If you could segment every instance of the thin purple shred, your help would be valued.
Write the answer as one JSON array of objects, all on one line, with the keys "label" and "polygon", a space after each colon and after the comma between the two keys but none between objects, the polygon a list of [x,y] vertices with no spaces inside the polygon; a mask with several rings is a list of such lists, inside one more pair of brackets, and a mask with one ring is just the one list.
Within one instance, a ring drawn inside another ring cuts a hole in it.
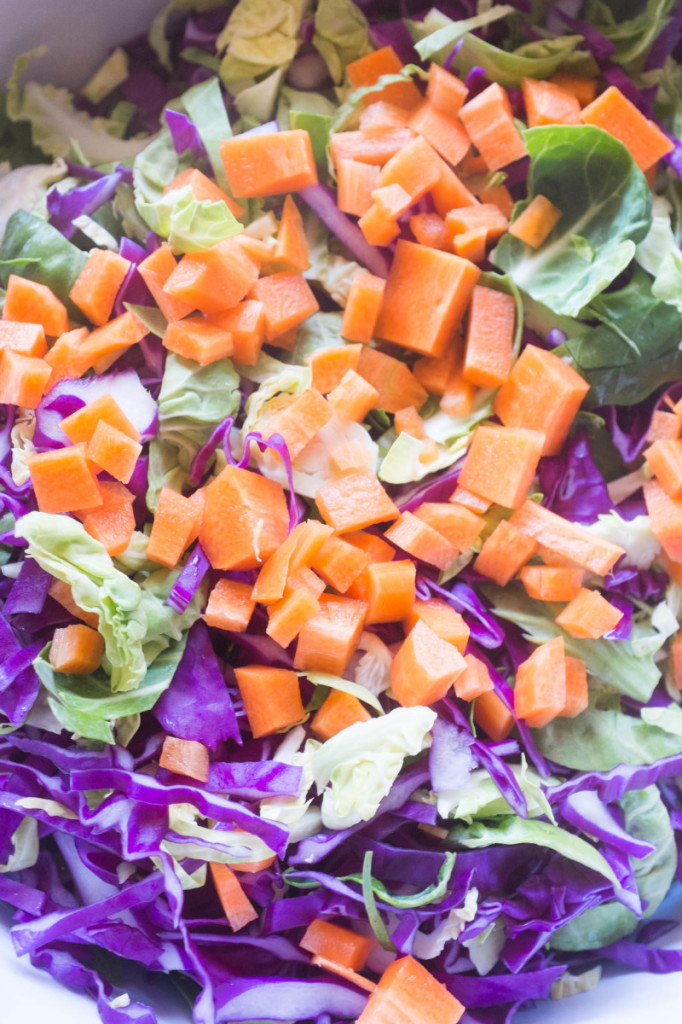
[{"label": "thin purple shred", "polygon": [[166,602],[173,610],[181,614],[186,610],[210,568],[210,563],[201,546],[197,543],[169,593]]},{"label": "thin purple shred", "polygon": [[417,63],[418,59],[410,34],[401,18],[396,20],[377,22],[370,27],[370,38],[378,50],[386,46],[391,46],[403,64]]},{"label": "thin purple shred", "polygon": [[662,758],[650,765],[620,765],[606,772],[589,771],[577,775],[556,786],[547,787],[545,791],[550,803],[558,803],[570,794],[587,790],[594,790],[603,802],[610,803],[620,799],[629,791],[645,788],[660,781],[682,773],[682,753]]},{"label": "thin purple shred", "polygon": [[570,793],[560,804],[560,814],[569,823],[592,836],[615,847],[636,858],[642,858],[655,851],[655,846],[647,841],[633,836],[624,828],[622,811],[618,808],[604,803],[596,792],[586,790]]},{"label": "thin purple shred", "polygon": [[15,581],[2,611],[4,616],[20,613],[40,613],[45,603],[53,577],[44,570],[40,566],[34,559],[26,558],[23,562],[18,576]]},{"label": "thin purple shred", "polygon": [[190,482],[195,486],[199,486],[207,470],[211,457],[219,446],[225,443],[225,439],[229,434],[234,424],[234,418],[230,416],[218,423],[209,438],[199,450],[192,463],[190,474]]},{"label": "thin purple shred", "polygon": [[168,128],[170,132],[175,151],[179,154],[189,151],[195,160],[207,157],[207,151],[195,125],[186,114],[179,112],[167,107],[163,113]]},{"label": "thin purple shred", "polygon": [[338,208],[334,192],[325,184],[317,184],[301,189],[298,194],[301,198],[358,261],[376,275],[383,278],[387,278],[389,268],[388,261],[379,248],[368,243],[360,228],[343,213]]}]

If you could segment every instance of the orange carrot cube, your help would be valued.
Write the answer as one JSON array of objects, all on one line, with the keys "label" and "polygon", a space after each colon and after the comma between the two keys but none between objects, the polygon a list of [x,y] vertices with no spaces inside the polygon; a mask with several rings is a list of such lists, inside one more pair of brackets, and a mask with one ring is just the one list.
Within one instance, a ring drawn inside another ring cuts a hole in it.
[{"label": "orange carrot cube", "polygon": [[122,483],[127,483],[131,477],[138,459],[142,450],[141,444],[104,420],[100,419],[94,432],[87,444],[86,452],[89,459]]},{"label": "orange carrot cube", "polygon": [[467,645],[470,631],[462,616],[443,600],[432,598],[426,601],[416,600],[410,613],[404,624],[406,634],[410,632],[419,620],[425,622],[440,638],[456,647],[463,654]]},{"label": "orange carrot cube", "polygon": [[148,559],[170,568],[175,566],[195,535],[198,523],[201,518],[202,510],[196,503],[169,488],[164,486],[161,491],[155,516],[153,522],[146,553]]},{"label": "orange carrot cube", "polygon": [[373,624],[402,621],[410,614],[415,598],[416,566],[412,560],[406,559],[383,563],[373,564],[368,567],[368,606],[365,623]]},{"label": "orange carrot cube", "polygon": [[72,512],[81,509],[91,509],[101,505],[103,501],[92,465],[86,454],[85,445],[75,445],[32,455],[26,459],[39,510],[43,512],[53,513]]},{"label": "orange carrot cube", "polygon": [[168,735],[165,739],[159,760],[160,767],[171,772],[204,782],[208,781],[209,769],[209,756],[207,747],[198,741],[183,739]]},{"label": "orange carrot cube", "polygon": [[586,639],[597,639],[614,629],[623,617],[623,612],[612,605],[597,591],[585,588],[581,588],[576,596],[556,618],[556,623],[573,636]]},{"label": "orange carrot cube", "polygon": [[331,525],[338,534],[363,529],[368,526],[397,518],[399,513],[395,505],[389,497],[373,472],[359,472],[326,483],[316,492],[315,501],[324,521]]},{"label": "orange carrot cube", "polygon": [[105,644],[103,636],[95,629],[83,624],[75,624],[55,630],[50,649],[49,658],[50,664],[56,672],[71,675],[86,675],[95,672],[100,666]]},{"label": "orange carrot cube", "polygon": [[363,627],[368,606],[366,602],[324,594],[320,598],[320,612],[308,621],[299,634],[294,664],[296,669],[303,672],[310,671],[326,672],[341,676],[357,647]]},{"label": "orange carrot cube", "polygon": [[430,705],[445,696],[457,677],[463,673],[467,664],[455,646],[441,639],[421,618],[407,636],[391,663],[391,686],[396,700],[403,706]]},{"label": "orange carrot cube", "polygon": [[537,548],[537,541],[523,534],[507,521],[502,520],[486,539],[474,564],[475,570],[501,586],[506,586],[510,581],[535,552]]},{"label": "orange carrot cube", "polygon": [[455,693],[458,698],[469,702],[476,699],[485,693],[493,690],[493,685],[488,668],[485,663],[471,654],[466,654],[464,658],[466,665],[464,672],[456,678],[454,685]]},{"label": "orange carrot cube", "polygon": [[244,632],[247,628],[254,610],[256,603],[251,596],[251,588],[249,584],[234,580],[223,578],[218,581],[211,591],[203,617],[208,626],[236,632]]},{"label": "orange carrot cube", "polygon": [[246,712],[252,735],[256,739],[294,725],[303,720],[305,714],[301,699],[298,675],[293,671],[260,665],[250,665],[235,668],[235,674]]},{"label": "orange carrot cube", "polygon": [[351,725],[363,721],[368,721],[371,717],[357,697],[338,690],[331,690],[321,706],[314,716],[310,724],[311,731],[318,740],[324,742]]},{"label": "orange carrot cube", "polygon": [[562,712],[566,702],[566,669],[564,643],[562,636],[538,646],[526,661],[518,666],[514,691],[514,708],[517,716],[524,719],[534,728],[541,728]]}]

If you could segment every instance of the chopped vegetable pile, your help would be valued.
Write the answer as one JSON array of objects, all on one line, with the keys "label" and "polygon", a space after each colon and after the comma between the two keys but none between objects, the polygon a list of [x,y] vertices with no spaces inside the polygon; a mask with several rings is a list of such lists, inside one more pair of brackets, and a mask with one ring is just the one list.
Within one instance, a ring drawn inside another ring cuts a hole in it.
[{"label": "chopped vegetable pile", "polygon": [[170,976],[190,1001],[195,1024],[252,1021],[382,1024],[507,1024],[521,1005],[594,987],[605,960],[660,973],[682,970],[682,952],[664,944],[674,922],[656,913],[682,871],[682,12],[674,0],[492,4],[446,0],[437,7],[353,0],[172,0],[146,36],[115,48],[79,94],[25,80],[36,52],[18,57],[0,116],[0,403],[0,897],[14,908],[13,946],[63,983],[91,993],[106,1024],[155,1024],[154,1010],[126,992],[124,961]]}]

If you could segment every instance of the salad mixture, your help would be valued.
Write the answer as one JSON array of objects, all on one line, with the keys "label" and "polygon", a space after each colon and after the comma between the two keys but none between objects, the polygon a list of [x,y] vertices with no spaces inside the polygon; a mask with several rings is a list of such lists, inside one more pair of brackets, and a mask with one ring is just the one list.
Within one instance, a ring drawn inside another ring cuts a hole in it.
[{"label": "salad mixture", "polygon": [[154,1024],[155,1011],[127,993],[125,963],[170,976],[187,997],[196,1024],[251,1021],[383,1024],[506,1024],[525,1003],[591,989],[607,960],[658,973],[682,970],[682,953],[665,942],[676,923],[658,909],[682,871],[682,170],[682,8],[672,0],[518,0],[513,4],[363,0],[170,0],[145,37],[115,48],[78,95],[29,80],[37,51],[18,57],[0,111],[0,402],[0,898],[14,908],[13,946],[64,984],[92,993],[105,1024]]}]

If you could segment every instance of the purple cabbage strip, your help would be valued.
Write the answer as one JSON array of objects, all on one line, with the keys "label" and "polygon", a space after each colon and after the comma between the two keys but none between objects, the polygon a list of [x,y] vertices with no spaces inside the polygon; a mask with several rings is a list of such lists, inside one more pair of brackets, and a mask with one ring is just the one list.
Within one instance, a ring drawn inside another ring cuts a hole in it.
[{"label": "purple cabbage strip", "polygon": [[18,613],[41,613],[52,581],[52,576],[40,567],[34,559],[26,558],[23,562],[18,576],[15,581],[2,611],[5,616]]},{"label": "purple cabbage strip", "polygon": [[310,185],[298,192],[300,197],[361,264],[379,277],[387,278],[389,266],[386,258],[381,251],[367,242],[360,228],[338,209],[334,192],[324,184]]},{"label": "purple cabbage strip", "polygon": [[608,513],[614,507],[609,498],[605,482],[593,461],[587,436],[583,430],[579,430],[570,441],[561,455],[544,457],[540,461],[538,469],[539,487],[543,494],[543,506],[563,517],[577,523],[594,523],[600,514]]},{"label": "purple cabbage strip", "polygon": [[210,766],[206,789],[210,792],[228,793],[235,797],[246,800],[255,800],[271,796],[298,796],[302,779],[302,768],[275,761],[260,761],[258,762],[213,762]]},{"label": "purple cabbage strip", "polygon": [[188,607],[204,579],[210,568],[210,563],[201,546],[198,542],[172,587],[165,603],[179,614],[183,613]]},{"label": "purple cabbage strip", "polygon": [[333,981],[260,976],[235,978],[216,987],[215,996],[218,1019],[239,1022],[266,1018],[281,1021],[304,1020],[357,1019],[366,1005],[367,994]]},{"label": "purple cabbage strip", "polygon": [[636,858],[642,858],[655,851],[655,846],[645,840],[637,838],[628,833],[623,824],[622,812],[604,803],[595,792],[587,790],[570,793],[560,804],[560,815],[569,823],[592,836],[619,849]]},{"label": "purple cabbage strip", "polygon": [[527,971],[515,975],[511,974],[497,975],[490,974],[485,977],[473,977],[462,974],[436,974],[437,979],[443,983],[454,996],[470,1009],[492,1006],[513,1001],[548,997],[552,985],[566,970],[566,964],[561,964],[534,971]]},{"label": "purple cabbage strip", "polygon": [[55,227],[68,239],[74,235],[77,229],[73,222],[78,217],[84,215],[90,216],[112,198],[119,184],[130,179],[130,171],[119,165],[116,170],[62,194],[55,185],[47,195],[47,207],[50,223]]},{"label": "purple cabbage strip", "polygon": [[190,481],[195,487],[199,486],[206,472],[211,457],[219,445],[224,444],[234,424],[234,418],[230,416],[219,423],[214,429],[210,437],[199,450],[192,463],[190,474]]},{"label": "purple cabbage strip", "polygon": [[660,974],[676,972],[682,970],[682,949],[666,949],[648,946],[625,939],[621,939],[599,950],[599,955],[611,959],[638,969]]},{"label": "purple cabbage strip", "polygon": [[180,154],[189,151],[195,160],[207,157],[207,152],[195,125],[185,113],[179,112],[167,107],[163,113],[176,153]]},{"label": "purple cabbage strip", "polygon": [[495,649],[503,645],[505,638],[503,630],[486,609],[479,598],[469,586],[462,582],[453,582],[448,590],[424,576],[419,576],[418,581],[421,587],[421,593],[428,591],[452,605],[453,608],[465,617],[470,628],[471,639],[485,648]]},{"label": "purple cabbage strip", "polygon": [[609,803],[621,799],[628,791],[645,788],[660,781],[682,773],[682,753],[659,759],[651,765],[620,765],[606,772],[585,772],[555,786],[547,786],[545,791],[550,803],[555,804],[574,793],[591,790],[597,793],[602,801]]}]

